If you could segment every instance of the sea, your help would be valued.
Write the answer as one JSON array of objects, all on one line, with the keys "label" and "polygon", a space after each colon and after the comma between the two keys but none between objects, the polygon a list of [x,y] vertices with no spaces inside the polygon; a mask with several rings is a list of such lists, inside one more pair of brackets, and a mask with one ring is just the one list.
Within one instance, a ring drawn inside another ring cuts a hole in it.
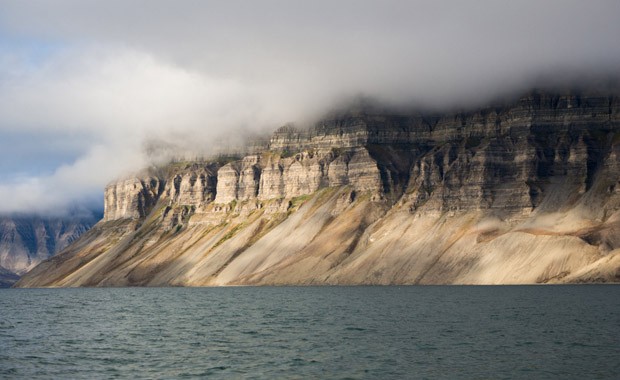
[{"label": "sea", "polygon": [[191,378],[238,379],[620,379],[620,285],[556,285],[551,286],[420,286],[140,288],[12,289],[0,289],[0,379],[176,379]]}]

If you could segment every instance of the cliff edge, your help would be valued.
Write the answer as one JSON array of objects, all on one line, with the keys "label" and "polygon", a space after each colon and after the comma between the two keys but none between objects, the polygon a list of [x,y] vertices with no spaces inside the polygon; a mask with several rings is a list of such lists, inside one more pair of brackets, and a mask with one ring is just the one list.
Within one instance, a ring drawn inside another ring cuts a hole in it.
[{"label": "cliff edge", "polygon": [[620,282],[620,97],[613,96],[532,92],[511,105],[433,115],[411,114],[403,115],[358,111],[327,118],[306,131],[286,126],[274,132],[267,150],[243,157],[197,162],[178,162],[111,183],[105,190],[105,214],[103,220],[57,256],[42,263],[20,279],[16,286],[194,286],[304,284],[492,284],[601,282]]}]

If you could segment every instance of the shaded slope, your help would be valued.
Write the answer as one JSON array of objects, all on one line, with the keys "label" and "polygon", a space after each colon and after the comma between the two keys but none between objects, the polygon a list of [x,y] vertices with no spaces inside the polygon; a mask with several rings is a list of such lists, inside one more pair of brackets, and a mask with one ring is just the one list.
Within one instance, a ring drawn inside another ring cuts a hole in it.
[{"label": "shaded slope", "polygon": [[0,266],[18,275],[26,272],[41,262],[49,258],[69,245],[96,223],[99,218],[97,215],[90,215],[80,216],[70,215],[63,217],[49,217],[33,215],[6,215],[0,217]]}]

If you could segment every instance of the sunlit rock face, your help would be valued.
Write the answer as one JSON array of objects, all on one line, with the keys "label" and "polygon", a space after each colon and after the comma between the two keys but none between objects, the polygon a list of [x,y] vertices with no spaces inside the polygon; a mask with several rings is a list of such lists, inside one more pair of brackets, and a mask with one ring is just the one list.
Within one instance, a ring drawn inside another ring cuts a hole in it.
[{"label": "sunlit rock face", "polygon": [[258,194],[261,172],[261,168],[258,164],[260,158],[257,156],[248,156],[239,161],[232,162],[221,167],[218,171],[218,179],[217,194],[215,200],[216,203],[227,203],[238,200],[246,200],[256,198]]},{"label": "sunlit rock face", "polygon": [[[463,112],[436,114],[396,114],[358,110],[330,116],[307,130],[286,126],[274,132],[268,149],[243,157],[174,164],[115,182],[105,189],[105,221],[54,262],[52,274],[42,272],[52,264],[43,264],[19,282],[22,286],[128,285],[322,284],[507,283],[620,281],[620,99],[616,96],[532,92],[511,104]],[[82,269],[83,262],[93,258],[102,255],[94,268]]]},{"label": "sunlit rock face", "polygon": [[[129,178],[116,182],[112,183],[106,187],[104,194],[104,220],[108,221],[120,219],[137,219],[145,216],[156,202],[161,194],[165,180],[152,176],[141,178]],[[175,177],[171,180],[174,184]]]},{"label": "sunlit rock face", "polygon": [[[172,204],[195,206],[195,207],[213,201],[216,193],[217,173],[208,165],[197,165],[190,168],[184,169],[180,172],[172,175],[172,181],[168,180],[165,186],[164,192]],[[153,199],[160,195],[156,194]]]},{"label": "sunlit rock face", "polygon": [[598,169],[612,165],[614,155],[604,138],[613,139],[618,118],[618,98],[534,93],[520,99],[515,105],[444,115],[414,116],[363,114],[347,115],[322,121],[310,129],[301,131],[290,126],[282,127],[274,133],[269,150],[218,166],[213,163],[195,164],[186,170],[175,172],[173,177],[147,175],[137,178],[124,179],[107,186],[105,193],[105,220],[132,219],[144,217],[161,197],[168,199],[171,203],[198,207],[213,202],[219,204],[255,199],[264,200],[295,197],[310,194],[322,188],[348,185],[359,191],[369,191],[395,199],[405,195],[417,203],[431,199],[438,210],[483,209],[512,209],[517,213],[531,211],[540,201],[548,178],[560,181],[572,192],[583,193],[588,190]]}]

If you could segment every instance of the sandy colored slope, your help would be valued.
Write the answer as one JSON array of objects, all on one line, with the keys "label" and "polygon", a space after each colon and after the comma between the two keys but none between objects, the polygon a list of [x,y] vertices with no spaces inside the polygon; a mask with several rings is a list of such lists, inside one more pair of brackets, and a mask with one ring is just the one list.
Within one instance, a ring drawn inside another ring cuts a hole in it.
[{"label": "sandy colored slope", "polygon": [[368,196],[353,197],[349,188],[322,189],[285,212],[269,213],[263,207],[247,213],[223,212],[218,223],[189,223],[178,230],[163,231],[155,215],[138,228],[129,222],[109,222],[100,224],[64,253],[38,267],[19,282],[18,286],[159,286],[172,285],[189,286],[255,284],[260,285],[287,284],[499,284],[619,281],[620,253],[613,245],[620,231],[616,216],[604,222],[590,217],[577,206],[552,214],[535,214],[518,221],[501,219],[480,211],[454,213],[419,212],[412,214],[405,203],[389,209],[384,202],[373,200]]}]

